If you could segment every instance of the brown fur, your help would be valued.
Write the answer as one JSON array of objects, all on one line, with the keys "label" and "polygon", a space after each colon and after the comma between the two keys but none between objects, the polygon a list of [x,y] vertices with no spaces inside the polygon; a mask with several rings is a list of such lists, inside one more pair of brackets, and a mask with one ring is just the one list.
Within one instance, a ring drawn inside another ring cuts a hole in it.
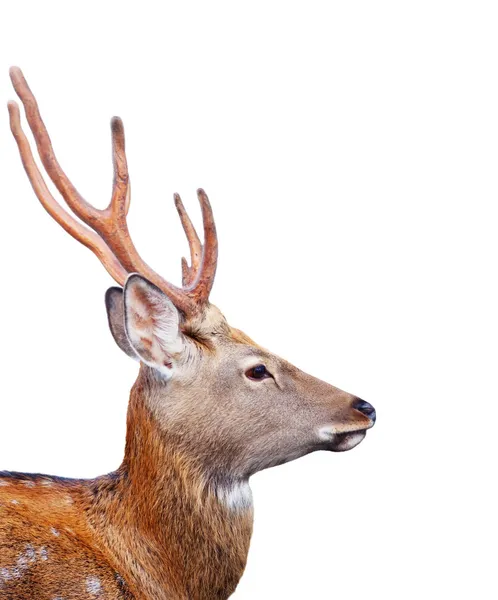
[{"label": "brown fur", "polygon": [[52,600],[56,597],[79,600],[100,597],[88,591],[87,582],[98,581],[104,598],[113,599],[225,599],[233,592],[244,570],[252,528],[252,509],[237,514],[220,503],[213,493],[200,465],[183,453],[181,443],[164,435],[143,401],[149,392],[150,378],[143,368],[132,392],[128,415],[128,428],[125,457],[122,465],[115,473],[93,480],[65,480],[44,476],[2,473],[0,477],[0,569],[10,569],[0,573],[0,596],[2,600],[32,598]]},{"label": "brown fur", "polygon": [[54,478],[1,473],[0,480],[0,596],[2,600],[35,598],[39,600],[51,600],[58,597],[66,599],[86,599],[99,596],[88,591],[102,592],[102,596],[111,600],[133,599],[124,582],[101,549],[85,517],[85,510],[90,506],[91,498],[87,482],[65,481]]},{"label": "brown fur", "polygon": [[260,349],[263,349],[259,345],[254,342],[249,336],[242,331],[238,329],[231,327],[230,330],[230,336],[231,340],[237,343],[243,344]]}]

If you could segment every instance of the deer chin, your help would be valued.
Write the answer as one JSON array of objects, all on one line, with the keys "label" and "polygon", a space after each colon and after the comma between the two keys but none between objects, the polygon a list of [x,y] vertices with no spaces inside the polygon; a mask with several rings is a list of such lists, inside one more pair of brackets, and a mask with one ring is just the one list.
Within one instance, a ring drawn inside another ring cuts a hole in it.
[{"label": "deer chin", "polygon": [[355,447],[362,442],[366,435],[366,430],[357,431],[335,434],[334,438],[331,442],[329,449],[334,452],[341,452],[345,451],[350,450]]},{"label": "deer chin", "polygon": [[366,429],[355,430],[351,431],[339,432],[334,431],[329,427],[324,427],[319,432],[319,436],[322,442],[323,449],[335,452],[341,452],[350,450],[359,444],[366,437]]}]

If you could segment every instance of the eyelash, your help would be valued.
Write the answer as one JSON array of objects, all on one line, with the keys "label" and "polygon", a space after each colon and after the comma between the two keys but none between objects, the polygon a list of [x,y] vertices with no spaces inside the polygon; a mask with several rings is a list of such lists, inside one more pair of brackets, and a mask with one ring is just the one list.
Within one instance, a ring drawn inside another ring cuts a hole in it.
[{"label": "eyelash", "polygon": [[250,368],[245,374],[247,378],[253,381],[261,381],[272,377],[271,373],[269,373],[265,366],[260,364],[254,367]]}]

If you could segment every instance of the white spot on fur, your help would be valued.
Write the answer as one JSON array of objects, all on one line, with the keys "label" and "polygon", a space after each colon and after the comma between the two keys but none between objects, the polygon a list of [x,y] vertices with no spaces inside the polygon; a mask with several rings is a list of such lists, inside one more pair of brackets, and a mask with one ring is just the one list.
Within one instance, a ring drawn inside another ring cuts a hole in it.
[{"label": "white spot on fur", "polygon": [[99,578],[94,576],[86,577],[86,587],[87,591],[95,597],[99,597],[103,591],[101,583]]},{"label": "white spot on fur", "polygon": [[220,502],[230,509],[235,511],[242,510],[246,510],[253,507],[253,503],[252,492],[250,487],[248,481],[240,481],[227,486],[221,486],[216,489],[216,494]]},{"label": "white spot on fur", "polygon": [[35,482],[34,482],[30,480],[26,480],[22,482],[25,487],[29,487],[31,488],[35,487]]},{"label": "white spot on fur", "polygon": [[43,479],[41,480],[40,481],[41,485],[47,487],[52,487],[54,482],[48,479]]},{"label": "white spot on fur", "polygon": [[53,535],[57,537],[61,536],[60,535],[60,533],[56,528],[52,527],[51,526],[50,530],[52,534]]},{"label": "white spot on fur", "polygon": [[36,551],[32,544],[26,544],[25,551],[18,556],[16,563],[13,567],[9,568],[4,567],[0,569],[0,578],[5,581],[22,578],[32,564],[36,562]]},{"label": "white spot on fur", "polygon": [[5,487],[10,485],[10,482],[5,480],[0,479],[0,487]]},{"label": "white spot on fur", "polygon": [[13,499],[12,501],[11,499],[11,504],[18,505],[19,503],[19,501],[15,499]]},{"label": "white spot on fur", "polygon": [[48,560],[48,552],[46,548],[47,547],[42,546],[39,550],[39,554],[41,559],[44,561]]},{"label": "white spot on fur", "polygon": [[32,562],[36,560],[36,553],[35,549],[32,544],[28,544],[27,543],[26,548],[24,555],[30,562]]}]

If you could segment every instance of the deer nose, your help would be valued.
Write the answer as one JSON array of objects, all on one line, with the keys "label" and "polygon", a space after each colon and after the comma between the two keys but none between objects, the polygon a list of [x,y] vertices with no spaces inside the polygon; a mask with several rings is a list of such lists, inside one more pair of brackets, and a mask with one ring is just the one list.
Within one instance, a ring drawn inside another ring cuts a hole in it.
[{"label": "deer nose", "polygon": [[369,403],[359,398],[353,402],[353,408],[364,414],[374,422],[376,421],[376,411],[374,407]]}]

